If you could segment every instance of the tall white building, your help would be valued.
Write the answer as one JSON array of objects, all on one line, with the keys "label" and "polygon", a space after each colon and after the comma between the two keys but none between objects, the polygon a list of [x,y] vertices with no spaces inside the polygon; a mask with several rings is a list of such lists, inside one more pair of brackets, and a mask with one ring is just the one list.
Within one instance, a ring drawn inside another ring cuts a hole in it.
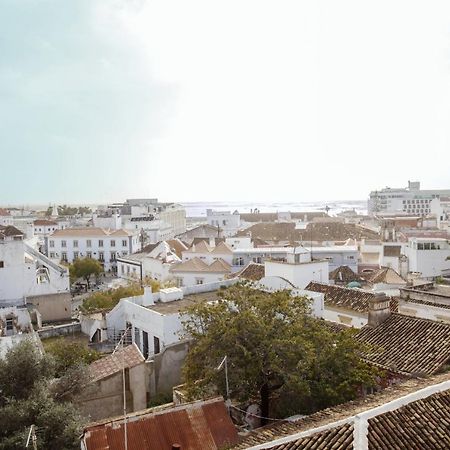
[{"label": "tall white building", "polygon": [[424,216],[431,213],[431,203],[433,199],[443,196],[450,196],[450,189],[442,190],[420,190],[420,182],[414,182],[408,181],[408,188],[393,188],[387,187],[380,190],[372,191],[369,196],[368,205],[368,214],[397,214],[399,213]]},{"label": "tall white building", "polygon": [[232,236],[236,234],[239,230],[241,226],[240,215],[238,211],[234,211],[232,214],[230,211],[215,211],[211,209],[207,209],[207,221],[208,225],[215,226],[220,232],[221,236],[226,237]]},{"label": "tall white building", "polygon": [[45,248],[47,255],[51,260],[72,263],[75,259],[82,258],[92,258],[98,260],[103,266],[105,271],[111,270],[115,271],[117,258],[128,255],[135,252],[140,249],[139,236],[136,234],[123,229],[113,230],[92,227],[86,228],[67,228],[63,230],[57,230],[51,235],[45,238],[46,243]]},{"label": "tall white building", "polygon": [[26,298],[34,296],[69,292],[69,275],[67,269],[58,265],[27,245],[24,241],[24,234],[19,230],[11,226],[4,227],[0,225],[0,305],[8,304],[23,305]]}]

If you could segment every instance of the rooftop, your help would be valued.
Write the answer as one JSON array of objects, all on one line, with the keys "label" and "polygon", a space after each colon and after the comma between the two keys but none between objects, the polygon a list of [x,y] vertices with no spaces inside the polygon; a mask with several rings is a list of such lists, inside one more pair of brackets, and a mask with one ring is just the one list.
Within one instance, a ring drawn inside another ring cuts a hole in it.
[{"label": "rooftop", "polygon": [[3,208],[0,208],[0,216],[9,216],[11,215],[9,211]]},{"label": "rooftop", "polygon": [[15,227],[10,225],[6,226],[4,226],[0,225],[0,239],[5,237],[22,236],[24,235],[24,233]]},{"label": "rooftop", "polygon": [[115,353],[104,357],[90,364],[89,368],[93,378],[93,381],[98,381],[108,377],[118,372],[121,372],[124,364],[126,368],[131,368],[139,364],[143,363],[145,359],[136,345],[132,344],[116,351]]},{"label": "rooftop", "polygon": [[188,273],[192,272],[211,273],[229,273],[231,270],[231,266],[227,262],[220,258],[216,259],[214,262],[209,265],[199,258],[195,257],[191,259],[175,265],[170,269],[172,273]]},{"label": "rooftop", "polygon": [[376,327],[364,326],[357,335],[357,339],[372,346],[365,354],[366,360],[388,370],[405,374],[421,374],[432,375],[438,371],[450,361],[450,324],[443,323],[421,318],[412,317],[396,313],[392,313],[386,320]]},{"label": "rooftop", "polygon": [[369,309],[369,300],[375,297],[374,293],[357,289],[334,285],[330,285],[317,282],[310,282],[305,289],[311,291],[323,293],[325,295],[324,299],[325,305],[343,308],[362,313],[367,313]]},{"label": "rooftop", "polygon": [[[250,448],[257,445],[263,445],[266,449],[279,450],[319,449],[326,450],[331,449],[336,450],[353,449],[353,440],[350,436],[350,430],[355,423],[355,416],[361,418],[362,414],[393,402],[398,404],[397,409],[391,412],[386,408],[368,420],[369,450],[388,449],[443,449],[449,446],[449,435],[445,430],[450,420],[449,391],[434,394],[404,406],[400,399],[417,392],[450,381],[450,374],[446,373],[426,379],[408,379],[369,396],[326,409],[297,420],[279,422],[254,430],[245,437],[233,449],[238,450]],[[306,433],[316,428],[317,432],[304,437],[295,439],[295,434]],[[275,443],[276,439],[285,439],[283,444]],[[427,443],[428,446],[418,446],[417,442]],[[326,428],[322,432],[319,427]]]},{"label": "rooftop", "polygon": [[251,262],[246,266],[241,271],[233,273],[229,278],[239,278],[252,281],[258,281],[262,279],[265,275],[265,264],[259,264]]},{"label": "rooftop", "polygon": [[38,219],[33,222],[33,223],[35,226],[39,226],[39,225],[43,226],[50,225],[58,225],[58,223],[54,221],[45,219]]},{"label": "rooftop", "polygon": [[354,281],[360,282],[365,280],[353,271],[349,266],[343,265],[335,269],[329,274],[329,278],[336,283],[348,283]]},{"label": "rooftop", "polygon": [[158,302],[153,305],[147,306],[147,309],[149,309],[163,315],[177,314],[184,311],[191,306],[201,303],[217,301],[219,298],[218,293],[218,289],[214,291],[187,295],[182,299],[166,302]]},{"label": "rooftop", "polygon": [[61,230],[57,230],[52,233],[51,237],[83,237],[110,236],[125,237],[133,235],[133,234],[123,229],[114,230],[95,227],[87,227],[83,228],[68,228]]},{"label": "rooftop", "polygon": [[[167,408],[156,408],[129,415],[127,429],[130,444],[128,448],[132,450],[144,449],[149,450],[171,449],[173,444],[180,444],[182,450],[213,450],[227,448],[238,441],[237,432],[229,416],[222,397],[209,400],[193,402]],[[123,418],[119,418],[109,422],[98,424],[94,424],[85,428],[84,435],[87,450],[123,450],[124,437]]]},{"label": "rooftop", "polygon": [[368,273],[362,273],[361,276],[368,282],[372,284],[380,283],[400,285],[406,285],[406,282],[394,269],[386,267],[381,268]]}]

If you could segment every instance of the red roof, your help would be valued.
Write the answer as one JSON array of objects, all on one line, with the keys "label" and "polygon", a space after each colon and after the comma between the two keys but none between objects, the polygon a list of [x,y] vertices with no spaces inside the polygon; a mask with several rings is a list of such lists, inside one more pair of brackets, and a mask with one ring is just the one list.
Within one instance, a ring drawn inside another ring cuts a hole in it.
[{"label": "red roof", "polygon": [[49,225],[58,225],[57,222],[49,220],[43,219],[38,219],[33,222],[33,223],[35,226],[44,225],[42,226]]},{"label": "red roof", "polygon": [[[173,444],[179,444],[182,450],[213,450],[225,448],[238,442],[238,436],[237,431],[230,418],[222,398],[184,404],[167,409],[155,409],[149,412],[136,413],[128,417],[127,433],[128,437],[128,450],[150,450],[171,449]],[[87,450],[124,450],[124,432],[123,417],[110,422],[90,426],[85,428],[84,440]]]}]

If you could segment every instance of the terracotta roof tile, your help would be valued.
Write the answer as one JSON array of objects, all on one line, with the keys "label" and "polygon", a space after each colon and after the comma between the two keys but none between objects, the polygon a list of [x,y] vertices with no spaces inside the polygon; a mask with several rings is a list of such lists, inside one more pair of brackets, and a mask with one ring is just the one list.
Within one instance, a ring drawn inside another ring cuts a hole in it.
[{"label": "terracotta roof tile", "polygon": [[401,246],[384,246],[383,251],[384,256],[391,257],[399,257],[401,253]]},{"label": "terracotta roof tile", "polygon": [[373,347],[365,355],[366,360],[387,369],[406,374],[434,374],[450,361],[450,324],[441,323],[430,320],[393,313],[386,320],[376,327],[364,326],[355,337],[359,340],[368,344]]},{"label": "terracotta roof tile", "polygon": [[357,281],[359,282],[364,281],[362,277],[355,273],[349,266],[343,265],[335,269],[329,274],[329,278],[336,283],[348,283],[353,281]]},{"label": "terracotta roof tile", "polygon": [[265,268],[264,264],[258,264],[251,261],[247,266],[240,271],[233,274],[228,278],[239,278],[251,281],[260,281],[265,275]]},{"label": "terracotta roof tile", "polygon": [[24,233],[15,227],[10,225],[6,226],[1,226],[0,224],[0,237],[15,236],[22,236],[25,234]]},{"label": "terracotta roof tile", "polygon": [[369,306],[369,300],[375,297],[374,293],[365,291],[358,289],[348,288],[340,286],[323,284],[324,283],[310,282],[305,289],[311,291],[317,292],[325,294],[324,301],[326,305],[344,308],[346,309],[364,313],[368,312]]},{"label": "terracotta roof tile", "polygon": [[97,381],[101,379],[106,378],[122,370],[124,362],[126,368],[131,368],[145,361],[145,359],[136,345],[132,344],[116,351],[115,353],[102,358],[90,364],[90,370],[94,381]]}]

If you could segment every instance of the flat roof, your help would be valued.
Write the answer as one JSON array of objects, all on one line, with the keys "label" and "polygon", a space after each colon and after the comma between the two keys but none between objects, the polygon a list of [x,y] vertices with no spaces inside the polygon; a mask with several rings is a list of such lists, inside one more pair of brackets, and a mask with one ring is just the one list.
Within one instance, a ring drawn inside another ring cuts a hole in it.
[{"label": "flat roof", "polygon": [[191,306],[201,303],[216,301],[219,299],[218,290],[202,293],[185,295],[183,299],[171,301],[165,303],[161,302],[157,302],[153,305],[147,306],[146,308],[156,312],[163,315],[176,314],[184,311]]}]

